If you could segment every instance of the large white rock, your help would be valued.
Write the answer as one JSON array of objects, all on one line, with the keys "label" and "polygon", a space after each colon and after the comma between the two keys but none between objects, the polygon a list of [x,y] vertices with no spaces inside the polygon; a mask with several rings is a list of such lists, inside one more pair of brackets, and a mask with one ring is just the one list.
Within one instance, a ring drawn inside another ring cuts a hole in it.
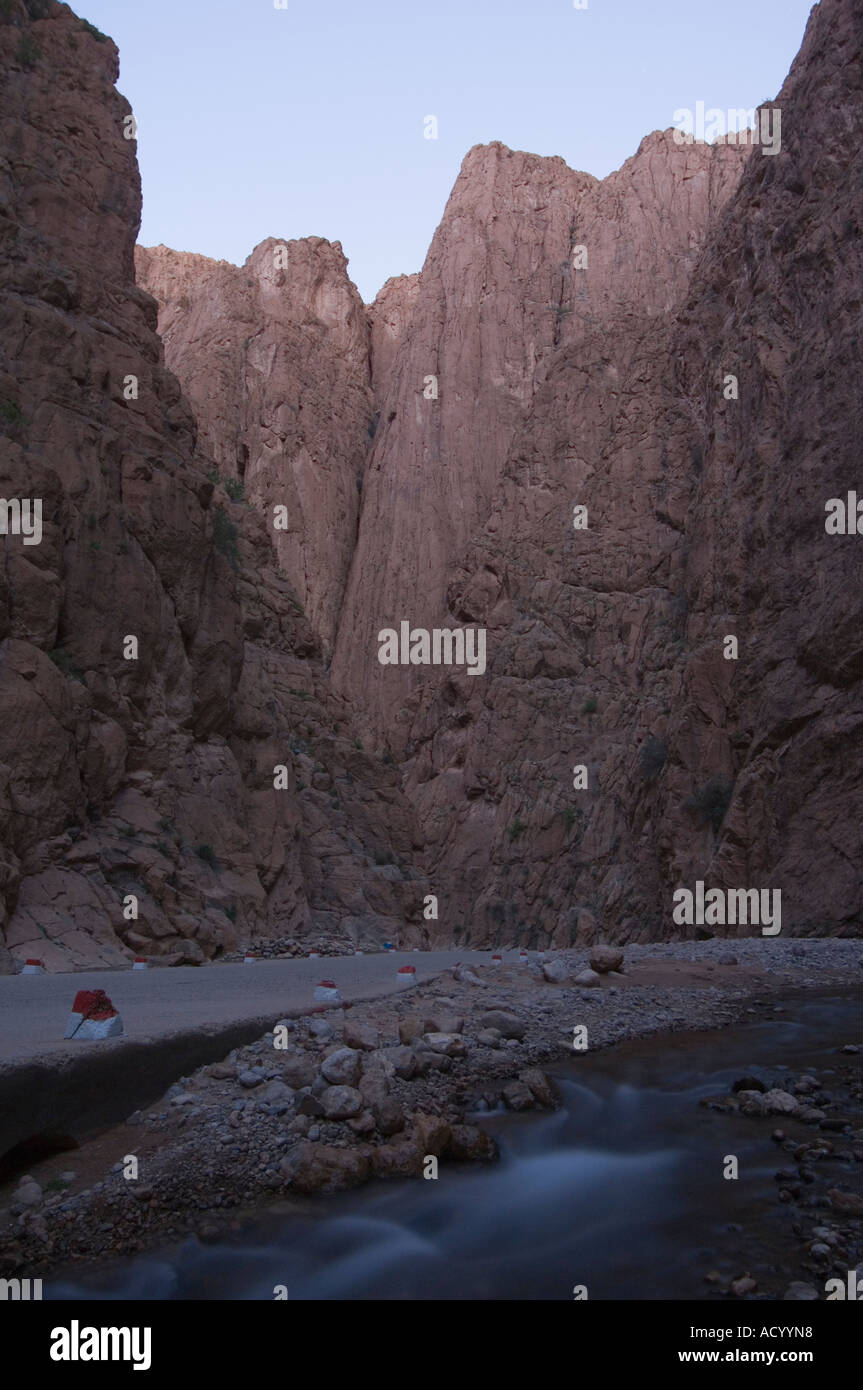
[{"label": "large white rock", "polygon": [[355,1086],[360,1076],[362,1066],[359,1052],[347,1047],[341,1047],[325,1058],[321,1066],[321,1073],[326,1081],[335,1086]]}]

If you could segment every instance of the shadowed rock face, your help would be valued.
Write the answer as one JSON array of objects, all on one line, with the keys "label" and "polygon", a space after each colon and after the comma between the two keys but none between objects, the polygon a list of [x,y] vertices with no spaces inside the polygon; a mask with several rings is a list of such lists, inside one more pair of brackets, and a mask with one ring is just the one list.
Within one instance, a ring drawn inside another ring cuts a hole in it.
[{"label": "shadowed rock face", "polygon": [[[540,388],[566,346],[608,329],[613,319],[660,315],[681,295],[710,218],[733,189],[745,152],[734,147],[676,146],[669,133],[646,138],[636,156],[604,183],[570,170],[563,161],[514,152],[499,144],[476,147],[467,155],[423,269],[413,315],[394,362],[364,487],[362,518],[333,665],[334,684],[362,708],[375,736],[403,749],[405,703],[428,675],[414,668],[380,667],[376,632],[406,619],[428,629],[447,619],[452,566],[461,561],[471,537],[489,516],[503,470]],[[575,269],[581,244],[587,248],[587,269]],[[427,399],[428,377],[436,378],[438,399]]]},{"label": "shadowed rock face", "polygon": [[[325,689],[320,638],[303,614],[296,589],[275,567],[268,519],[229,498],[211,479],[213,459],[196,444],[196,423],[174,376],[165,369],[153,298],[135,285],[133,255],[141,202],[134,141],[123,138],[128,105],[115,89],[117,49],[61,5],[11,0],[0,16],[0,131],[0,491],[5,498],[42,499],[43,535],[39,545],[8,536],[0,585],[0,929],[14,956],[39,955],[50,969],[127,960],[135,950],[193,962],[254,935],[319,934],[374,940],[400,932],[420,899],[397,865],[413,851],[412,820],[393,771],[361,752],[347,711]],[[304,263],[306,289],[323,318],[348,325],[340,347],[365,351],[367,328],[361,305],[351,320],[349,290],[332,292],[311,251]],[[285,766],[290,788],[275,790],[275,766]],[[265,265],[257,271],[265,300],[269,282]],[[344,494],[356,508],[354,476]],[[131,894],[139,916],[123,915]]]},{"label": "shadowed rock face", "polygon": [[[860,229],[863,207],[856,143],[861,121],[861,7],[838,0],[815,11],[804,47],[779,97],[784,147],[776,158],[751,151],[738,189],[715,218],[684,298],[668,313],[614,313],[600,332],[575,313],[509,456],[487,524],[449,581],[450,612],[488,625],[493,670],[482,682],[459,677],[423,694],[410,727],[408,789],[430,836],[430,878],[454,883],[470,940],[591,941],[596,933],[642,939],[672,933],[672,892],[676,886],[775,887],[783,892],[783,933],[859,933],[861,924],[860,537],[825,535],[825,502],[858,486]],[[574,502],[589,505],[590,529],[572,532],[566,511]],[[589,769],[589,790],[571,791],[572,766]],[[739,400],[725,400],[726,374],[738,375]],[[739,637],[738,660],[723,657],[727,634]]]},{"label": "shadowed rock face", "polygon": [[[697,870],[719,884],[767,883],[782,887],[787,930],[860,934],[863,923],[863,758],[863,536],[826,534],[826,503],[861,488],[861,287],[863,283],[863,178],[859,150],[863,129],[863,9],[858,0],[825,0],[813,13],[802,48],[775,103],[782,112],[782,153],[775,159],[754,153],[694,276],[674,344],[682,394],[691,402],[693,479],[685,532],[688,547],[684,581],[689,604],[683,667],[673,686],[670,742],[685,785],[722,772],[734,788],[720,834],[697,843],[666,805],[660,833],[670,841],[669,871],[684,878]],[[741,653],[736,663],[716,659],[722,634],[737,634]],[[726,402],[718,386],[723,372],[739,376],[739,401]]]},{"label": "shadowed rock face", "polygon": [[241,482],[250,501],[275,521],[274,507],[284,506],[283,525],[272,530],[278,560],[327,650],[331,649],[356,533],[363,466],[373,428],[368,325],[360,296],[347,276],[341,247],[317,237],[281,243],[270,238],[257,247],[242,268],[160,248],[136,250],[138,281],[164,305],[159,325],[170,367],[183,367],[184,389],[200,423],[203,443],[223,477]]},{"label": "shadowed rock face", "polygon": [[[780,888],[784,933],[860,931],[860,537],[824,533],[824,503],[859,486],[860,110],[859,0],[823,0],[779,100],[783,150],[679,144],[657,131],[603,182],[497,143],[472,149],[465,160],[421,275],[390,280],[364,311],[338,245],[317,239],[263,242],[242,268],[164,249],[131,248],[140,213],[134,143],[123,139],[115,52],[61,6],[32,23],[23,0],[15,0],[0,45],[12,76],[0,95],[5,162],[0,164],[0,440],[6,496],[43,496],[46,534],[39,547],[11,538],[0,592],[0,830],[7,943],[16,954],[110,960],[127,946],[198,959],[253,932],[421,940],[421,901],[426,890],[440,897],[440,919],[423,925],[435,941],[586,943],[673,935],[672,890],[702,878],[712,886]],[[488,670],[381,667],[377,633],[407,618],[413,626],[487,628]],[[36,63],[16,60],[23,29],[39,45]],[[138,894],[139,922],[123,922],[123,893]],[[289,767],[290,790],[274,791],[275,765]],[[139,639],[138,661],[124,661],[125,636]],[[573,507],[587,507],[587,529],[573,528]],[[738,660],[725,660],[726,635],[739,639]],[[588,786],[573,788],[574,768],[587,768]]]}]

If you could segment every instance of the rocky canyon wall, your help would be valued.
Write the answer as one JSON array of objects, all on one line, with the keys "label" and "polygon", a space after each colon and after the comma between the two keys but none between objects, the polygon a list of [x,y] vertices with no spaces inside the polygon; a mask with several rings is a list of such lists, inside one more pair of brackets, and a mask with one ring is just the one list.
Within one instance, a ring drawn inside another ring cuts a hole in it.
[{"label": "rocky canyon wall", "polygon": [[[404,930],[421,899],[411,881],[412,817],[393,770],[364,753],[343,703],[330,694],[323,674],[324,617],[314,626],[302,604],[323,615],[334,596],[290,581],[288,561],[277,567],[271,518],[224,488],[219,469],[235,477],[222,454],[215,460],[173,375],[165,368],[154,299],[135,284],[134,245],[140,218],[140,188],[127,104],[114,87],[119,64],[114,44],[54,0],[6,0],[0,11],[0,483],[4,498],[42,508],[42,536],[6,535],[0,591],[0,942],[19,959],[34,954],[50,968],[126,962],[136,950],[168,960],[199,961],[250,938],[313,935],[371,942]],[[354,390],[352,352],[367,364],[367,321],[350,290],[336,284],[338,254],[293,249],[307,299],[335,325],[340,356],[321,361],[303,302],[295,301],[293,324],[326,392],[330,367],[348,414],[332,426],[350,438],[332,487],[333,512],[355,527],[354,435],[366,429],[368,370]],[[268,420],[260,447],[278,451],[278,421]],[[257,457],[248,469],[266,497],[267,464]],[[255,292],[265,301],[270,281],[265,263]],[[285,499],[296,512],[302,486]]]},{"label": "rocky canyon wall", "polygon": [[[390,279],[371,306],[362,306],[338,242],[266,239],[241,267],[159,247],[133,252],[140,208],[134,141],[125,141],[114,46],[52,0],[8,0],[0,21],[2,156],[0,164],[0,453],[7,496],[42,495],[46,534],[38,547],[7,537],[0,616],[0,829],[6,942],[62,964],[155,948],[168,958],[201,959],[250,936],[547,945],[608,938],[645,940],[694,931],[671,920],[676,886],[781,889],[784,934],[860,932],[860,538],[825,531],[825,503],[856,488],[861,260],[861,0],[822,0],[780,95],[781,149],[680,142],[656,131],[606,180],[494,143],[468,152],[420,274]],[[478,627],[486,632],[487,670],[380,665],[378,632],[407,620],[413,628]],[[142,903],[138,922],[121,916],[128,892]],[[424,894],[438,897],[438,919],[423,920]]]},{"label": "rocky canyon wall", "polygon": [[[863,283],[863,171],[858,153],[863,132],[863,4],[858,0],[822,0],[812,16],[802,48],[774,105],[781,111],[782,151],[775,159],[754,153],[694,275],[674,343],[679,392],[689,406],[692,484],[686,524],[684,662],[674,681],[669,743],[686,785],[722,781],[728,808],[717,831],[688,838],[669,804],[662,807],[659,834],[670,843],[669,876],[698,874],[719,884],[770,883],[783,889],[784,931],[859,933],[863,927],[863,756],[863,558],[859,535],[829,533],[827,502],[860,494],[861,370],[861,287]],[[738,661],[718,660],[723,634],[737,635]],[[739,400],[726,400],[720,386],[730,373],[739,380]]]},{"label": "rocky canyon wall", "polygon": [[[856,150],[863,110],[860,86],[863,7],[848,0],[825,1],[813,14],[803,49],[777,100],[783,135],[780,155],[750,151],[738,188],[713,214],[703,250],[670,313],[618,313],[601,331],[573,312],[507,461],[491,517],[449,582],[450,619],[487,625],[492,671],[482,682],[459,675],[420,693],[407,748],[407,785],[429,836],[430,877],[451,887],[455,927],[470,941],[588,942],[600,935],[642,940],[675,933],[672,896],[677,886],[780,890],[784,934],[860,933],[860,554],[855,536],[827,534],[825,504],[857,489],[861,182]],[[568,513],[575,503],[588,507],[589,529],[572,531]],[[588,786],[573,787],[575,766],[586,768]],[[749,926],[714,927],[745,934]]]},{"label": "rocky canyon wall", "polygon": [[226,482],[241,485],[252,503],[273,517],[273,507],[286,508],[273,534],[278,561],[327,651],[332,648],[357,527],[364,461],[374,427],[370,367],[369,326],[360,297],[348,278],[342,247],[317,237],[287,242],[261,242],[242,267],[159,248],[136,250],[138,281],[163,305],[159,326],[170,367],[183,366],[183,388],[200,423],[202,444]]}]

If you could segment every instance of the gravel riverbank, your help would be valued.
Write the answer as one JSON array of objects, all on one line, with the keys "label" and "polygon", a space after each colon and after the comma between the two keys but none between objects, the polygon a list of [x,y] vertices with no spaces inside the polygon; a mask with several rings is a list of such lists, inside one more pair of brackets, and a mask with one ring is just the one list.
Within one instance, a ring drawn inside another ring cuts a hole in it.
[{"label": "gravel riverbank", "polygon": [[[589,1069],[591,1052],[617,1042],[667,1032],[716,1028],[785,1007],[784,998],[799,990],[863,986],[863,942],[852,940],[755,939],[630,946],[619,970],[614,949],[555,952],[521,965],[467,965],[385,999],[286,1018],[268,1035],[177,1081],[158,1102],[72,1152],[51,1154],[0,1188],[0,1273],[32,1277],[63,1266],[137,1252],[193,1231],[208,1240],[263,1202],[303,1203],[314,1193],[355,1185],[374,1177],[422,1177],[431,1160],[493,1162],[496,1145],[482,1129],[482,1114],[502,1106],[517,1111],[555,1107],[555,1088],[543,1070],[574,1056]],[[810,1125],[808,1141],[787,1133],[773,1142],[787,1149],[798,1176],[781,1179],[791,1203],[817,1161],[839,1146],[855,1162],[858,1187],[863,1176],[863,1150],[852,1112],[863,1103],[851,1077],[840,1078],[841,1124],[829,1132],[834,1100],[821,1082],[804,1082],[779,1123]],[[832,1236],[827,1222],[802,1234],[810,1264],[822,1269],[826,1257],[810,1246],[853,1248],[844,1226],[859,1226],[859,1214],[829,1194],[843,1183],[817,1192],[837,1215]],[[758,1110],[760,1089],[715,1103]],[[804,1107],[822,1115],[805,1120]]]}]

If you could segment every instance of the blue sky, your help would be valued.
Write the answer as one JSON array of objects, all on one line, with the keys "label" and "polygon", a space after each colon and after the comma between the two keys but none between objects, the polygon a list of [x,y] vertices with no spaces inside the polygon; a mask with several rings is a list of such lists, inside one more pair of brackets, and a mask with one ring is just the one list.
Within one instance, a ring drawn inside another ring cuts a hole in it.
[{"label": "blue sky", "polygon": [[[317,235],[341,241],[353,280],[368,301],[390,275],[419,270],[464,155],[473,144],[497,139],[514,148],[563,157],[570,166],[603,177],[633,153],[646,132],[673,125],[674,111],[703,99],[708,107],[747,108],[776,95],[802,39],[812,0],[590,0],[585,11],[566,0],[293,0],[282,11],[270,0],[81,0],[72,7],[118,42],[121,58],[120,88],[135,110],[145,203],[140,239],[241,263],[262,238]],[[424,139],[424,120],[437,117],[438,139]]]}]

